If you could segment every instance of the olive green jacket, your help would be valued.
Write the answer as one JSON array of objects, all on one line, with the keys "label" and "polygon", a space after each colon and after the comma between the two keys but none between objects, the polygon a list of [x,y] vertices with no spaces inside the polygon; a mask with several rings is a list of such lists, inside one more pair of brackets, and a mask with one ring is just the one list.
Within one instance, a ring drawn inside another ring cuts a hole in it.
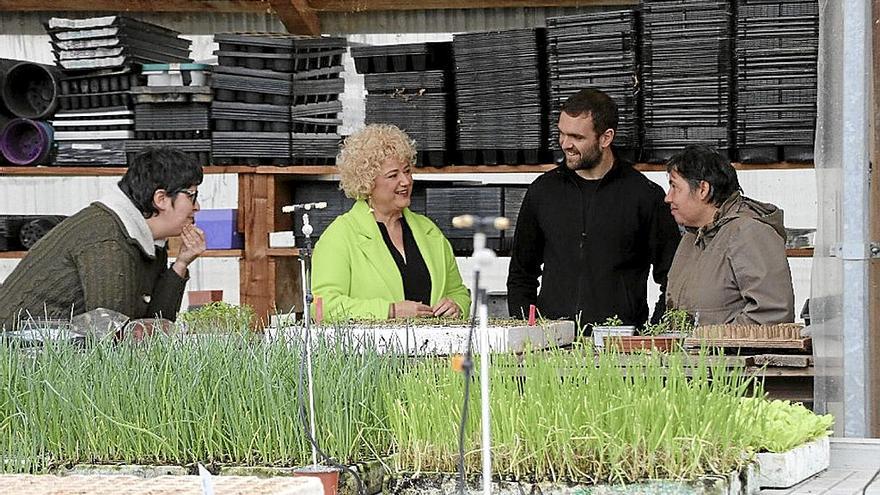
[{"label": "olive green jacket", "polygon": [[129,234],[119,216],[104,204],[96,202],[62,222],[36,243],[0,286],[0,329],[14,330],[18,318],[30,315],[37,318],[65,319],[101,307],[119,312],[131,318],[150,318],[158,315],[173,320],[180,307],[186,281],[169,268],[166,248],[156,245],[152,253],[146,253],[144,246]]},{"label": "olive green jacket", "polygon": [[667,289],[667,307],[671,309],[685,309],[702,325],[731,323],[742,324],[773,324],[794,321],[794,299],[790,270],[785,250],[785,233],[782,210],[771,204],[762,203],[743,197],[737,192],[720,206],[712,223],[699,229],[689,229],[681,239],[669,273]]},{"label": "olive green jacket", "polygon": [[[348,212],[336,218],[318,239],[313,255],[312,285],[314,296],[322,298],[325,318],[336,320],[350,318],[387,319],[390,304],[405,299],[402,278],[394,260],[365,201],[359,199]],[[402,212],[411,230],[431,277],[431,306],[446,296],[454,301],[465,315],[469,314],[471,301],[469,291],[463,283],[450,243],[435,224],[427,217],[412,212],[407,208]]]}]

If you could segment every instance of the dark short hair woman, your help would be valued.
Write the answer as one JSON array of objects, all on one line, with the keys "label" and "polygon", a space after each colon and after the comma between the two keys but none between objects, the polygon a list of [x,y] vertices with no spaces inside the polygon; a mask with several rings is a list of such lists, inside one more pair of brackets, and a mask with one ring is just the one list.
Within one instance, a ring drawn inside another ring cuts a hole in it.
[{"label": "dark short hair woman", "polygon": [[783,211],[772,204],[755,201],[742,195],[736,172],[732,165],[715,151],[705,146],[691,145],[668,160],[669,190],[665,198],[675,219],[686,231],[679,244],[669,274],[666,294],[668,308],[687,310],[700,325],[717,324],[774,324],[794,321],[794,299],[790,270],[785,251],[786,234],[783,223]]},{"label": "dark short hair woman", "polygon": [[[121,181],[104,196],[56,226],[35,244],[0,287],[0,328],[14,330],[22,319],[65,319],[100,308],[116,311],[132,319],[161,317],[174,320],[180,307],[190,264],[205,251],[205,235],[194,223],[194,215],[199,210],[198,187],[203,179],[202,167],[179,150],[168,147],[146,148],[134,157]],[[166,239],[180,235],[182,246],[174,262],[169,267]]]},{"label": "dark short hair woman", "polygon": [[415,143],[400,129],[392,125],[372,124],[346,138],[337,160],[340,176],[340,186],[347,196],[356,200],[352,208],[332,222],[316,243],[313,260],[312,283],[314,295],[322,298],[325,316],[329,319],[365,318],[372,319],[443,316],[452,317],[467,316],[470,308],[470,295],[463,283],[450,243],[431,220],[409,210],[413,184],[412,171],[416,156]]}]

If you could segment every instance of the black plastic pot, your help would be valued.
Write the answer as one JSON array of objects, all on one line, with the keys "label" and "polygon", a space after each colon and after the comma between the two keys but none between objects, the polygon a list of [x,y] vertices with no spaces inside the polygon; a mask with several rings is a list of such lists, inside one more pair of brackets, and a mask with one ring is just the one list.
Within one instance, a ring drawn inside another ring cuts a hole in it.
[{"label": "black plastic pot", "polygon": [[0,63],[0,71],[5,73],[0,82],[0,99],[3,105],[10,114],[18,117],[36,119],[44,119],[53,115],[58,106],[59,84],[61,73],[56,67],[32,62],[3,59]]}]

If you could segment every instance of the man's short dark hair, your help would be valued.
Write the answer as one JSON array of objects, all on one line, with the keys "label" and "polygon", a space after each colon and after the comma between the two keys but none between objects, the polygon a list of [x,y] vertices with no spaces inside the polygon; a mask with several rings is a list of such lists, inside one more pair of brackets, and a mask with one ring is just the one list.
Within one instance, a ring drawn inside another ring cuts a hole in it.
[{"label": "man's short dark hair", "polygon": [[618,122],[618,108],[614,101],[605,93],[597,89],[587,88],[579,91],[570,97],[562,104],[561,111],[573,117],[587,116],[591,116],[594,128],[597,134],[602,134],[608,129],[617,130]]},{"label": "man's short dark hair", "polygon": [[702,145],[688,145],[680,152],[672,156],[666,163],[667,173],[675,171],[685,179],[692,190],[698,188],[701,181],[705,181],[711,186],[707,200],[715,206],[719,206],[737,191],[741,191],[736,171],[731,164],[712,148]]},{"label": "man's short dark hair", "polygon": [[202,183],[203,179],[203,171],[201,165],[197,164],[188,154],[171,147],[148,147],[139,153],[130,161],[128,169],[118,184],[120,188],[147,219],[159,213],[153,203],[153,194],[160,189],[165,190],[170,196]]}]

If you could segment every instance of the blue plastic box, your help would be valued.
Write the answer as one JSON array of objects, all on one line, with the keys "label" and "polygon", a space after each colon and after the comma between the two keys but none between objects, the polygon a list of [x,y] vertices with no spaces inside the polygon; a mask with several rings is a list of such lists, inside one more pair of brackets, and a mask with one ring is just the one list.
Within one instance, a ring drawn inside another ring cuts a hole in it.
[{"label": "blue plastic box", "polygon": [[207,249],[217,250],[218,249],[241,249],[244,245],[244,238],[242,234],[236,231],[238,213],[237,209],[209,209],[198,211],[195,216],[195,224],[205,232],[206,238]]}]

